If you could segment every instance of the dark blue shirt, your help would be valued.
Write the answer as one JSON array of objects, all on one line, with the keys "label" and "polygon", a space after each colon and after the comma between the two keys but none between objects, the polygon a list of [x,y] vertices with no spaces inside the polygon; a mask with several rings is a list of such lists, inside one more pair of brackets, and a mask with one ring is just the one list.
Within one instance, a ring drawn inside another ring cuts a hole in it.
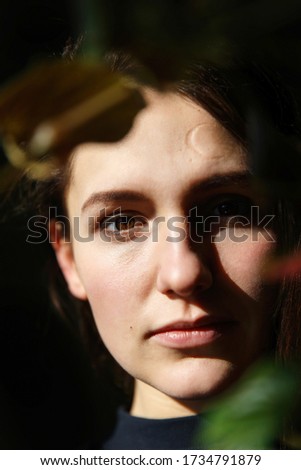
[{"label": "dark blue shirt", "polygon": [[182,450],[195,449],[194,438],[200,423],[200,416],[198,415],[177,418],[163,419],[149,419],[132,416],[123,410],[119,408],[115,428],[111,435],[105,441],[102,449],[113,450]]}]

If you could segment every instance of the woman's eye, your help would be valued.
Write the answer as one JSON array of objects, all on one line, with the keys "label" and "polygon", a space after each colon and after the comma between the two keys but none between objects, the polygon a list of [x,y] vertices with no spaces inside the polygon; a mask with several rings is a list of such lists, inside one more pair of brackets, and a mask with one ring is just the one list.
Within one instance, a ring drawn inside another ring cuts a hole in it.
[{"label": "woman's eye", "polygon": [[114,236],[115,238],[124,239],[144,230],[146,223],[146,219],[141,216],[133,214],[120,213],[122,214],[110,216],[105,218],[100,224],[100,230],[110,236]]},{"label": "woman's eye", "polygon": [[247,197],[236,195],[225,195],[214,199],[205,204],[201,209],[201,218],[196,218],[196,222],[202,222],[198,229],[202,227],[203,232],[211,235],[224,228],[228,228],[234,226],[252,227],[252,208],[255,204]]},{"label": "woman's eye", "polygon": [[119,232],[132,229],[135,225],[135,220],[133,216],[122,215],[120,216],[114,216],[116,217],[110,219],[105,222],[105,229],[113,232]]},{"label": "woman's eye", "polygon": [[211,215],[218,216],[222,218],[231,218],[242,217],[250,219],[251,214],[252,202],[247,198],[233,198],[231,199],[223,200],[212,208]]}]

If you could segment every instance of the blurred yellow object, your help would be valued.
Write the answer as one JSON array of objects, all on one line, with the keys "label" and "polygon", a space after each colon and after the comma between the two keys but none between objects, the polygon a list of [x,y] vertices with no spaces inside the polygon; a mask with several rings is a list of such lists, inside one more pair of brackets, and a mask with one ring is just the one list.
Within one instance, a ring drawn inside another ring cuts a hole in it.
[{"label": "blurred yellow object", "polygon": [[[111,72],[105,65],[80,61],[69,62],[57,61],[52,61],[35,67],[16,79],[0,92],[0,131],[8,157],[12,165],[18,168],[37,168],[36,164],[32,167],[31,162],[43,158],[43,166],[48,157],[56,157],[52,161],[51,166],[63,163],[71,150],[80,143],[90,141],[113,142],[121,139],[130,129],[136,115],[144,106],[144,101],[136,85],[118,74]],[[36,171],[37,177],[39,173],[44,173]]]}]

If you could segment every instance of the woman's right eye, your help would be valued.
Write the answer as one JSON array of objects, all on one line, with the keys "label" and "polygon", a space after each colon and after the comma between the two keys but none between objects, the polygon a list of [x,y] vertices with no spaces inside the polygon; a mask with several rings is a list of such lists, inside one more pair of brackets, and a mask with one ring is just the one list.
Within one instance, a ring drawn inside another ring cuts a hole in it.
[{"label": "woman's right eye", "polygon": [[103,222],[104,228],[105,230],[113,232],[118,232],[127,231],[134,228],[136,222],[134,217],[133,216],[123,215],[119,215],[121,216],[117,216],[111,217],[107,220]]},{"label": "woman's right eye", "polygon": [[132,239],[139,232],[145,231],[145,227],[147,226],[147,219],[140,215],[132,213],[121,213],[106,217],[99,224],[99,229],[107,235],[113,237],[117,239]]}]

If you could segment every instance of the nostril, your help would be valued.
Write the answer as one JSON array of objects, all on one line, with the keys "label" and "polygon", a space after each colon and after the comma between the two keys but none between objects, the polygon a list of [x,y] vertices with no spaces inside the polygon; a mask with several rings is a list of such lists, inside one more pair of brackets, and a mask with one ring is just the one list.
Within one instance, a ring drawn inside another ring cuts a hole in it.
[{"label": "nostril", "polygon": [[206,290],[212,285],[212,275],[210,267],[202,253],[192,250],[187,240],[177,243],[162,243],[160,247],[160,262],[157,273],[157,289],[162,293],[169,296],[175,296],[188,297],[195,294],[196,290]]},{"label": "nostril", "polygon": [[177,269],[167,268],[161,267],[157,281],[157,287],[160,292],[170,297],[174,296],[189,297],[199,292],[209,289],[213,283],[213,279],[211,271],[203,265],[199,265],[198,267],[191,268],[191,270],[183,269],[183,266]]}]

